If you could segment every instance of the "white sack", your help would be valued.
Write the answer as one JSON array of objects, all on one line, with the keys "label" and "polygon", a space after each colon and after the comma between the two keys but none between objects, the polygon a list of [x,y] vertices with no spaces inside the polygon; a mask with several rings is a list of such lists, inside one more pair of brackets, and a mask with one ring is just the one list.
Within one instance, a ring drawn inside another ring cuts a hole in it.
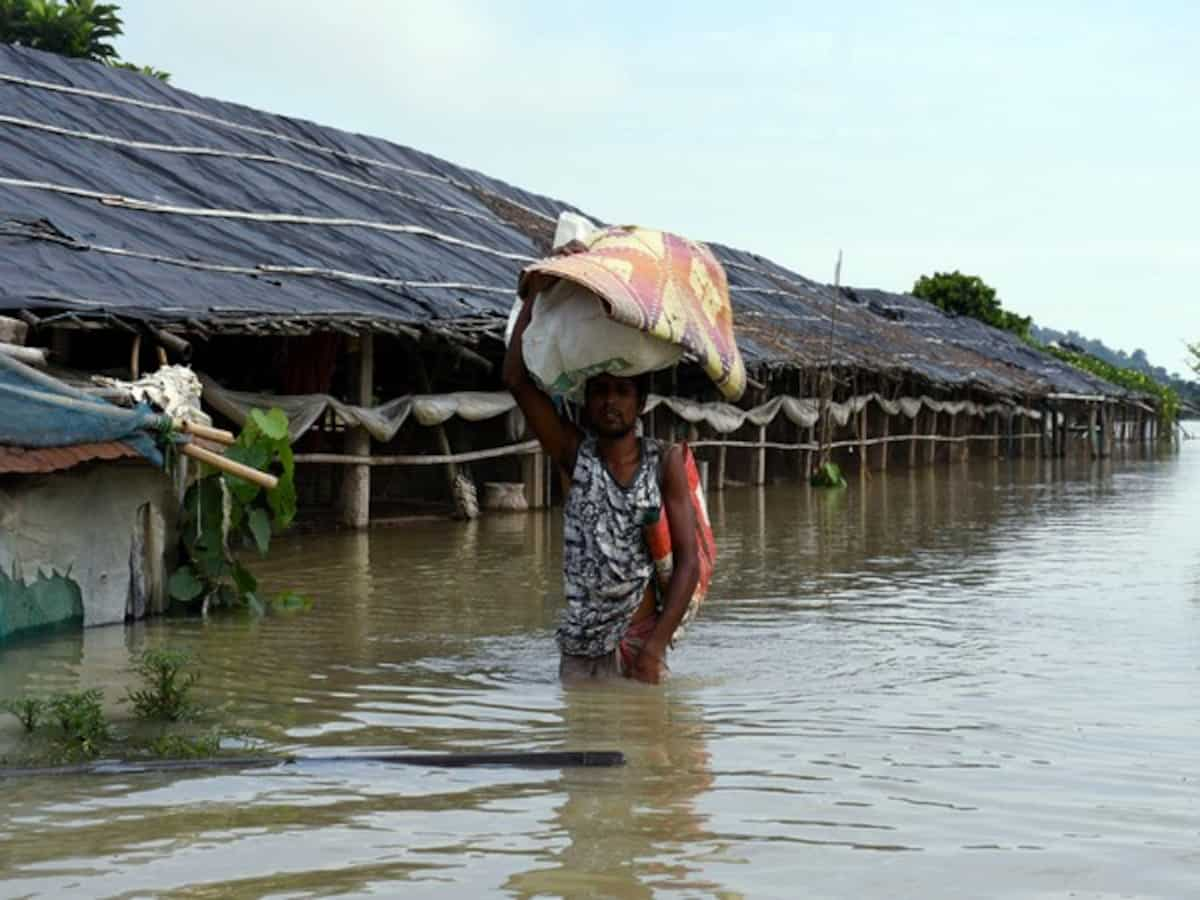
[{"label": "white sack", "polygon": [[531,323],[524,333],[523,354],[528,371],[547,393],[581,398],[586,380],[593,375],[607,373],[628,377],[668,368],[676,364],[684,352],[681,347],[611,320],[597,295],[569,281],[561,280],[535,297]]}]

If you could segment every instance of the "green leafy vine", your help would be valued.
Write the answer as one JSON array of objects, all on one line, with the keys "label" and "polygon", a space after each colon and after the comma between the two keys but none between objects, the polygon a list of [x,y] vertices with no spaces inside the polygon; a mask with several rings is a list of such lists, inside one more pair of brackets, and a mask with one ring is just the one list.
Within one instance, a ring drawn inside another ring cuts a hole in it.
[{"label": "green leafy vine", "polygon": [[1158,402],[1160,417],[1164,426],[1164,433],[1169,433],[1170,427],[1174,425],[1181,407],[1181,398],[1174,389],[1161,384],[1146,374],[1134,369],[1118,367],[1089,354],[1070,350],[1056,346],[1040,345],[1040,349],[1073,366],[1126,389],[1153,396]]},{"label": "green leafy vine", "polygon": [[269,608],[290,609],[308,604],[289,592],[266,602],[259,594],[258,581],[237,556],[237,550],[253,548],[263,557],[268,552],[272,536],[288,528],[297,513],[293,455],[288,438],[288,419],[281,409],[274,408],[269,411],[252,410],[234,445],[225,454],[227,458],[260,470],[269,470],[278,476],[278,486],[269,490],[238,477],[207,470],[188,487],[181,514],[181,542],[186,561],[171,576],[167,589],[173,601],[187,607],[245,608],[260,614]]}]

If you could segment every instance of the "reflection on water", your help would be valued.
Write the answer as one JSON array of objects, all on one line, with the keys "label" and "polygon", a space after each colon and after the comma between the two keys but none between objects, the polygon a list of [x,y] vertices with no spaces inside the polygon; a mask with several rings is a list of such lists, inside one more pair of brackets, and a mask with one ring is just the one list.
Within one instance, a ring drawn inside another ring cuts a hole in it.
[{"label": "reflection on water", "polygon": [[[630,761],[624,769],[439,771],[316,761],[265,772],[10,781],[0,784],[0,896],[78,897],[209,892],[223,896],[429,895],[602,896],[1193,896],[1200,887],[1199,695],[1200,623],[1200,453],[1190,444],[1176,459],[1104,465],[1025,460],[890,472],[836,493],[791,486],[731,491],[709,498],[721,555],[712,597],[672,661],[673,679],[663,690],[622,683],[561,688],[552,635],[559,607],[560,524],[556,514],[495,516],[468,524],[438,522],[362,535],[302,536],[281,541],[264,568],[264,582],[317,597],[312,613],[285,618],[178,621],[56,635],[0,649],[0,696],[102,685],[113,717],[122,720],[130,657],[147,645],[183,646],[204,660],[203,701],[271,745],[311,757],[353,750],[622,749]],[[0,720],[0,753],[20,745],[15,719]]]}]

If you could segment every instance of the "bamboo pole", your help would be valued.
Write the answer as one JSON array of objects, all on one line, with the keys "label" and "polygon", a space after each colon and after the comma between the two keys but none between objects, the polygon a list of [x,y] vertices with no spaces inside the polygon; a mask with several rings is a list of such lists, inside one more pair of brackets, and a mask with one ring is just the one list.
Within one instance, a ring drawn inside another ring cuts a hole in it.
[{"label": "bamboo pole", "polygon": [[412,454],[392,455],[354,455],[323,453],[295,454],[294,460],[298,464],[320,464],[382,466],[417,465],[445,465],[449,463],[464,463],[516,455],[534,456],[538,454],[541,445],[535,438],[518,444],[476,451],[463,452],[447,455]]},{"label": "bamboo pole", "polygon": [[219,429],[185,420],[173,420],[173,426],[178,430],[184,433],[225,445],[233,445],[236,439],[232,432],[223,429]]},{"label": "bamboo pole", "polygon": [[886,410],[881,410],[882,414],[881,430],[884,441],[881,445],[879,464],[880,471],[886,471],[888,464],[889,446],[890,442],[886,440],[890,435],[890,429],[891,415],[886,412]]},{"label": "bamboo pole", "polygon": [[922,412],[919,408],[911,421],[910,436],[908,447],[908,458],[907,460],[909,468],[914,468],[918,462],[918,443],[920,423]]},{"label": "bamboo pole", "polygon": [[231,475],[272,490],[277,486],[278,481],[276,477],[227,458],[218,453],[200,447],[193,443],[185,443],[179,445],[181,453],[192,458],[205,463]]},{"label": "bamboo pole", "polygon": [[[867,450],[867,430],[869,426],[868,404],[864,403],[858,415],[858,447],[860,476],[866,476],[868,467]],[[857,376],[854,384],[857,389]],[[859,395],[856,389],[855,396]]]},{"label": "bamboo pole", "polygon": [[[452,501],[456,503],[457,489],[456,485],[458,474],[457,462],[453,461],[454,452],[449,440],[444,422],[433,426],[436,443],[440,451],[440,455],[448,460],[445,464],[445,477],[448,493]],[[422,394],[433,394],[431,380],[419,344],[414,347],[415,371]],[[536,505],[541,506],[542,501]]]},{"label": "bamboo pole", "polygon": [[141,342],[141,333],[133,335],[130,357],[130,365],[131,381],[136,381],[139,377],[139,369]]},{"label": "bamboo pole", "polygon": [[4,343],[0,343],[0,352],[27,365],[43,368],[47,365],[49,350],[39,347],[27,347]]}]

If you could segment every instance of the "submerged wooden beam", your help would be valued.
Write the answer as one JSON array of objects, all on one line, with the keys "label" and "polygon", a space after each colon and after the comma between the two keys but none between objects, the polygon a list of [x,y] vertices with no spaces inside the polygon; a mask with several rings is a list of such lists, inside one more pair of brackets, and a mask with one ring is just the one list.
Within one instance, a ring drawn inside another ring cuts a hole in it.
[{"label": "submerged wooden beam", "polygon": [[619,751],[507,751],[503,752],[360,754],[302,757],[286,756],[215,757],[200,759],[158,760],[106,760],[89,763],[52,767],[0,768],[0,779],[40,776],[116,775],[192,771],[215,769],[234,769],[265,768],[287,765],[339,765],[368,763],[417,766],[437,768],[492,767],[541,768],[618,767],[626,764],[625,755]]}]

